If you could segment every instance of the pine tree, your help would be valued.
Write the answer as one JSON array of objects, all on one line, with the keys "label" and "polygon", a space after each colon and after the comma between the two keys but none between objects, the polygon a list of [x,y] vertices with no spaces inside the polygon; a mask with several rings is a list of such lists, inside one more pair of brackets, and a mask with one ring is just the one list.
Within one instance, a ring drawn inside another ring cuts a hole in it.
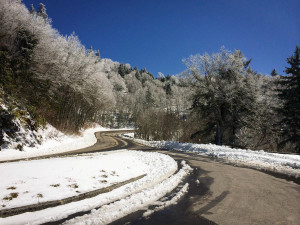
[{"label": "pine tree", "polygon": [[154,101],[151,91],[150,92],[149,87],[146,92],[145,100],[144,105],[146,108],[152,107],[153,106],[155,101]]},{"label": "pine tree", "polygon": [[88,50],[88,55],[94,54],[93,53],[93,47],[91,45],[90,48]]},{"label": "pine tree", "polygon": [[172,95],[172,90],[171,85],[169,82],[163,87],[166,93],[166,95]]},{"label": "pine tree", "polygon": [[35,13],[35,10],[33,4],[31,4],[30,13],[33,14]]},{"label": "pine tree", "polygon": [[126,69],[124,64],[122,63],[119,65],[118,72],[123,79],[126,74]]},{"label": "pine tree", "polygon": [[100,61],[101,59],[100,55],[100,51],[98,49],[96,53],[97,61]]},{"label": "pine tree", "polygon": [[283,119],[281,122],[281,126],[282,134],[285,140],[280,144],[283,145],[289,142],[296,144],[296,151],[300,153],[300,49],[297,45],[294,55],[287,59],[287,63],[291,66],[286,68],[285,72],[287,73],[287,76],[281,77],[280,85],[281,83],[282,87],[279,91],[279,96],[284,102],[282,109],[280,109]]},{"label": "pine tree", "polygon": [[46,9],[44,4],[40,3],[39,6],[37,13],[37,15],[41,16],[45,21],[47,20],[48,16],[46,12]]},{"label": "pine tree", "polygon": [[272,75],[273,77],[278,75],[277,70],[274,68],[271,73],[271,77]]},{"label": "pine tree", "polygon": [[141,75],[139,71],[140,70],[134,70],[136,71],[135,76],[137,80],[141,81]]}]

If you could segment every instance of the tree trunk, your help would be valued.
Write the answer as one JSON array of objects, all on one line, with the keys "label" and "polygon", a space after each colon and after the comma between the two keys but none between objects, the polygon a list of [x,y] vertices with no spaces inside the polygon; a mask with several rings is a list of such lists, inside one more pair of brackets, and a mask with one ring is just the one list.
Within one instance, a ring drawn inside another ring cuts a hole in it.
[{"label": "tree trunk", "polygon": [[215,144],[218,145],[222,145],[222,141],[223,131],[220,123],[218,120],[217,125],[215,140]]}]

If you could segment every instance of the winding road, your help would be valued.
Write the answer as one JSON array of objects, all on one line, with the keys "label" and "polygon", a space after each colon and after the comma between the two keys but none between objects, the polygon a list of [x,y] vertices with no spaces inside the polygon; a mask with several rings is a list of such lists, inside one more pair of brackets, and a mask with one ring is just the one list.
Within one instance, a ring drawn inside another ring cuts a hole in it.
[{"label": "winding road", "polygon": [[[108,151],[122,149],[152,151],[156,151],[170,156],[178,161],[183,160],[187,161],[190,166],[194,168],[193,174],[189,177],[187,181],[190,185],[189,191],[178,204],[153,214],[147,219],[141,218],[142,212],[137,212],[113,223],[114,224],[212,224],[291,224],[300,225],[300,179],[289,180],[287,177],[280,177],[252,169],[247,168],[237,167],[194,154],[162,150],[141,145],[119,136],[119,134],[133,131],[119,131],[99,132],[95,134],[98,140],[96,144],[90,147],[74,151],[53,155],[50,157],[91,152]],[[35,157],[38,158],[46,158],[44,157]]]},{"label": "winding road", "polygon": [[[190,185],[189,193],[185,197],[177,206],[173,207],[174,213],[166,210],[168,212],[159,212],[147,221],[143,220],[143,224],[173,224],[238,224],[295,224],[300,225],[300,179],[289,180],[289,177],[282,178],[275,174],[271,175],[257,170],[246,168],[238,167],[219,162],[207,157],[200,156],[192,153],[185,153],[173,151],[163,151],[156,149],[152,149],[152,151],[157,151],[164,154],[168,154],[176,160],[186,160],[188,164],[194,168],[194,173],[189,181]],[[122,139],[135,149],[141,148],[130,140]],[[141,220],[138,220],[132,224],[141,224]],[[201,223],[201,217],[208,220]],[[199,185],[194,181],[200,181]]]}]

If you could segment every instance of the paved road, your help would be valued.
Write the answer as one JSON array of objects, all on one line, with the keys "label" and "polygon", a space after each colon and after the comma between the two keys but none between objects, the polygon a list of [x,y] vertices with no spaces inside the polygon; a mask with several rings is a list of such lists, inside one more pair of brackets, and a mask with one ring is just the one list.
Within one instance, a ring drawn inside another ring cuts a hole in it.
[{"label": "paved road", "polygon": [[[95,145],[87,148],[62,154],[53,155],[57,156],[90,152],[109,151],[125,148],[130,149],[137,149],[145,151],[157,151],[171,156],[176,160],[185,160],[194,168],[194,172],[189,178],[190,188],[188,193],[177,205],[153,214],[150,218],[146,220],[140,217],[142,213],[140,212],[135,213],[115,222],[114,224],[123,224],[128,221],[132,224],[229,224],[291,224],[300,225],[300,179],[296,179],[292,181],[274,176],[252,169],[236,167],[212,160],[212,159],[199,156],[192,154],[161,150],[140,145],[134,142],[115,136],[126,131],[119,132],[109,132],[95,133],[98,141]],[[196,180],[200,180],[200,184],[197,183]]]},{"label": "paved road", "polygon": [[235,167],[210,160],[210,159],[197,156],[177,153],[168,153],[176,159],[183,158],[188,161],[190,165],[198,170],[197,178],[207,191],[204,196],[192,196],[189,200],[190,203],[186,211],[190,213],[195,213],[204,217],[218,224],[296,224],[300,225],[300,185],[293,182],[278,178],[252,169]]},{"label": "paved road", "polygon": [[[195,170],[190,182],[191,186],[190,191],[182,202],[180,202],[173,210],[188,218],[179,218],[175,221],[173,220],[172,224],[203,224],[197,222],[197,218],[203,217],[217,224],[253,224],[291,224],[300,225],[300,178],[294,181],[290,181],[252,169],[237,167],[215,161],[211,159],[192,154],[168,151],[164,151],[154,150],[162,153],[167,154],[177,160],[185,159]],[[174,213],[170,213],[168,210],[157,214],[153,220],[145,221],[142,224],[165,224],[166,220],[160,217],[174,217]],[[197,178],[200,182],[199,186],[194,182]],[[139,221],[133,222],[133,224],[139,224]],[[133,147],[137,149],[138,145]],[[127,141],[131,145],[131,141]]]}]

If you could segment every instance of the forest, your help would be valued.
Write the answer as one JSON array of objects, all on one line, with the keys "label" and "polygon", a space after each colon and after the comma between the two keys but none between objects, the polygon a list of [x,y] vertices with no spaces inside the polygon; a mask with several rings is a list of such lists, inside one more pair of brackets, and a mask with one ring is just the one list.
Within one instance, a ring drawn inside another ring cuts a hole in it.
[{"label": "forest", "polygon": [[[0,0],[0,104],[5,104],[7,108],[1,107],[0,117],[0,145],[3,141],[4,130],[12,126],[10,122],[14,117],[18,117],[20,113],[10,113],[19,104],[31,117],[34,121],[22,120],[32,129],[38,129],[48,123],[66,133],[75,133],[90,123],[97,123],[112,128],[135,127],[135,136],[147,140],[172,140],[195,143],[208,143],[275,152],[300,152],[300,48],[291,49],[291,55],[286,59],[286,70],[279,74],[275,69],[268,75],[259,74],[251,65],[251,59],[247,59],[240,50],[231,51],[223,47],[215,54],[196,54],[182,60],[187,69],[176,75],[164,75],[160,73],[155,78],[146,68],[140,69],[125,63],[114,62],[110,59],[101,58],[100,51],[85,47],[74,33],[68,36],[63,36],[52,26],[44,5],[40,4],[36,10],[33,6],[28,10],[21,1]],[[6,134],[13,136],[13,131]]]}]

